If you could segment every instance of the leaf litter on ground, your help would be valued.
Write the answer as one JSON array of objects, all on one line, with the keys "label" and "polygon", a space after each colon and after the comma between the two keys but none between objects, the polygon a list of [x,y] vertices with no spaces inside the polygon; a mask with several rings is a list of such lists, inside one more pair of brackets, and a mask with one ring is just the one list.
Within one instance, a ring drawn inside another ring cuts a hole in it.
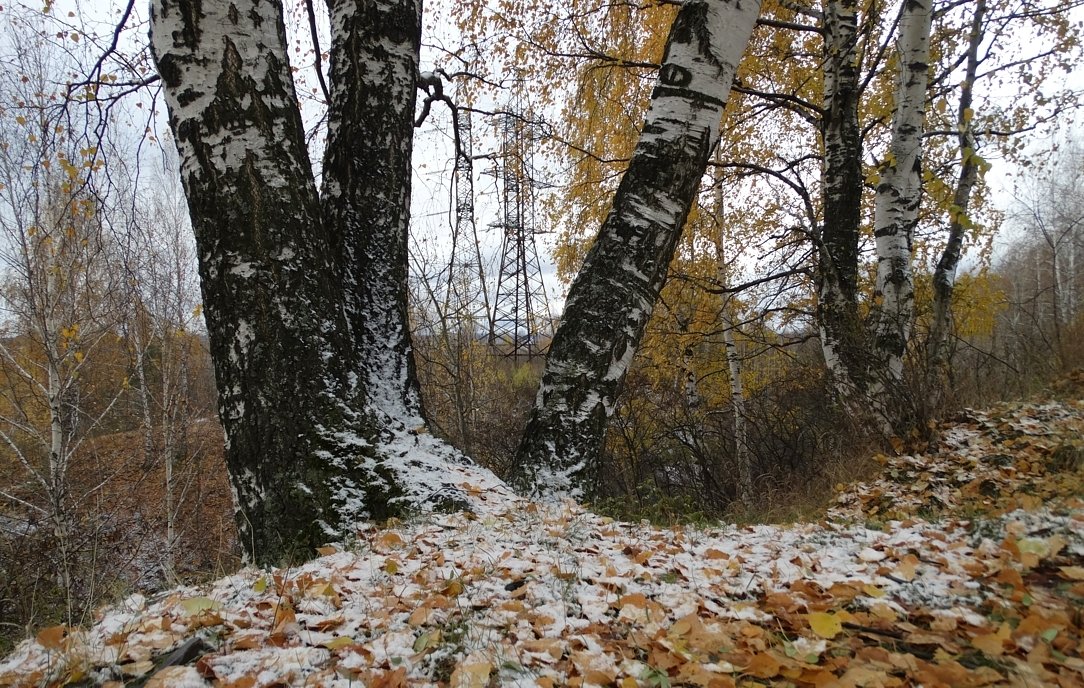
[{"label": "leaf litter on ground", "polygon": [[0,686],[125,685],[244,688],[280,686],[450,686],[458,688],[501,686],[699,686],[714,688],[742,685],[873,687],[908,686],[1084,686],[1084,503],[1082,499],[1084,404],[1079,402],[1004,405],[987,412],[968,410],[942,429],[940,442],[923,453],[885,458],[877,479],[841,488],[820,523],[667,529],[613,521],[571,503],[549,507],[519,500],[488,473],[461,466],[461,486],[475,499],[474,511],[361,528],[354,543],[326,547],[318,558],[300,567],[272,570],[248,568],[206,586],[174,589],[151,599],[138,594],[102,612],[92,628],[46,628],[0,663]]}]

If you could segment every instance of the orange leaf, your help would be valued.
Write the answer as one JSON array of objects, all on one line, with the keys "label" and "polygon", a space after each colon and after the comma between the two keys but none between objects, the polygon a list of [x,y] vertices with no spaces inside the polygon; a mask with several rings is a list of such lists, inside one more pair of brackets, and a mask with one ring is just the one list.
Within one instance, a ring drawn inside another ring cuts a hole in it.
[{"label": "orange leaf", "polygon": [[971,645],[989,657],[1000,657],[1004,651],[1004,639],[997,634],[983,634],[975,637],[971,639]]},{"label": "orange leaf", "polygon": [[37,642],[43,647],[48,650],[61,650],[68,633],[68,626],[60,625],[41,630],[36,637]]},{"label": "orange leaf", "polygon": [[769,653],[760,653],[753,656],[748,666],[744,668],[744,673],[760,678],[771,678],[776,676],[780,673],[781,663]]},{"label": "orange leaf", "polygon": [[406,677],[407,677],[405,666],[382,674],[373,678],[369,684],[373,688],[405,688],[407,685]]}]

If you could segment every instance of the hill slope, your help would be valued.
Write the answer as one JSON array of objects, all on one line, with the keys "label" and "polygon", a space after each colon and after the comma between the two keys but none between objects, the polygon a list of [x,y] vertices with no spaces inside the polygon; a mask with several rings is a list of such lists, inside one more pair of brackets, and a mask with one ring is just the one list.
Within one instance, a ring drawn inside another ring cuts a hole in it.
[{"label": "hill slope", "polygon": [[674,530],[611,521],[571,504],[549,508],[522,502],[482,474],[462,478],[478,502],[475,513],[432,516],[360,531],[356,541],[297,568],[270,572],[247,569],[207,587],[174,590],[150,601],[138,595],[103,613],[95,626],[87,630],[45,629],[0,664],[0,686],[105,683],[156,686],[535,686],[579,685],[622,686],[942,686],[1041,685],[1084,686],[1084,504],[1082,500],[1084,403],[1006,405],[984,413],[969,411],[943,430],[941,445],[929,454],[888,458],[878,480],[844,487],[822,523]]}]

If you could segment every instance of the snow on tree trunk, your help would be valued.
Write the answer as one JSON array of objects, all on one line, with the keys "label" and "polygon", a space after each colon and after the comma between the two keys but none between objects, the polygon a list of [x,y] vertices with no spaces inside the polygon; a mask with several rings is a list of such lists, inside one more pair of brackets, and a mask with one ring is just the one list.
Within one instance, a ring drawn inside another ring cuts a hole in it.
[{"label": "snow on tree trunk", "polygon": [[930,390],[939,394],[946,374],[952,349],[949,334],[951,327],[951,307],[957,270],[962,254],[964,235],[969,223],[967,215],[972,191],[979,178],[979,159],[976,152],[977,144],[971,125],[973,90],[980,60],[979,51],[983,35],[982,27],[986,8],[985,0],[977,0],[970,30],[965,76],[962,82],[957,124],[959,128],[958,143],[960,150],[961,168],[950,213],[949,237],[935,270],[933,280],[934,298],[933,315],[927,348],[928,366],[931,376]]},{"label": "snow on tree trunk", "polygon": [[861,164],[862,144],[858,118],[858,108],[860,91],[856,0],[826,0],[823,13],[824,55],[824,84],[822,130],[824,157],[822,175],[823,217],[818,254],[817,287],[818,296],[817,317],[825,361],[837,394],[841,399],[851,402],[864,395],[868,386],[869,353],[863,326],[857,308],[858,253],[863,177]]},{"label": "snow on tree trunk", "polygon": [[[358,350],[362,385],[366,385],[369,408],[390,430],[421,427],[423,422],[407,321],[407,257],[413,124],[421,29],[421,0],[390,0],[383,2],[359,2],[355,0],[333,0],[329,3],[332,31],[330,74],[331,100],[328,117],[328,137],[323,169],[323,212],[330,231],[340,239],[346,260],[347,313]],[[368,162],[364,168],[356,164],[360,159]],[[371,94],[382,93],[375,104]]]},{"label": "snow on tree trunk", "polygon": [[[913,235],[921,199],[921,161],[925,106],[929,67],[929,50],[932,13],[931,0],[907,0],[902,8],[897,45],[900,70],[893,117],[890,149],[876,189],[874,227],[878,265],[876,289],[879,297],[874,344],[878,353],[877,387],[889,398],[902,379],[904,356],[911,333],[914,315],[914,286],[911,266]],[[892,413],[890,398],[880,404]]]},{"label": "snow on tree trunk", "polygon": [[[467,497],[454,484],[464,476],[448,470],[450,462],[469,464],[469,460],[422,431],[423,422],[406,319],[406,242],[415,79],[420,39],[420,2],[331,2],[331,95],[323,199],[317,194],[287,56],[282,4],[274,1],[240,0],[227,4],[182,0],[155,0],[152,7],[152,43],[181,160],[181,173],[196,238],[202,291],[241,540],[248,556],[263,564],[306,555],[325,542],[349,534],[357,520],[386,518],[420,508],[464,506]],[[470,476],[489,485],[499,484],[491,474],[471,465]]]},{"label": "snow on tree trunk", "polygon": [[353,485],[371,480],[370,471],[342,456],[330,435],[355,420],[347,374],[351,354],[341,301],[333,297],[342,274],[333,243],[324,229],[305,144],[286,52],[281,5],[251,0],[227,4],[158,0],[152,6],[152,43],[181,160],[181,173],[196,237],[204,307],[219,394],[219,412],[226,434],[227,460],[236,502],[240,539],[248,555],[261,563],[275,563],[338,535],[337,529],[354,505]]},{"label": "snow on tree trunk", "polygon": [[583,497],[593,492],[606,428],[617,396],[666,277],[667,270],[712,149],[718,139],[721,116],[737,66],[760,10],[756,0],[704,0],[684,2],[671,30],[658,80],[634,156],[617,190],[612,209],[569,292],[563,317],[550,348],[535,407],[529,417],[513,470],[513,484],[540,498]]}]

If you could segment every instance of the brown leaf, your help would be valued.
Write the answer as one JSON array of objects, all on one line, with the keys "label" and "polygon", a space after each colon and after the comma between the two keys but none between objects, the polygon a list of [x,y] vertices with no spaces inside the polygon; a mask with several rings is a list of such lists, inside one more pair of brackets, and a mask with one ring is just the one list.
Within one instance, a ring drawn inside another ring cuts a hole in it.
[{"label": "brown leaf", "polygon": [[405,543],[402,537],[397,533],[393,531],[386,532],[378,538],[378,543],[387,549],[392,549],[404,545]]},{"label": "brown leaf", "polygon": [[342,616],[334,616],[336,617],[323,618],[316,621],[307,623],[306,626],[308,629],[320,632],[324,632],[332,630],[339,627],[345,622],[345,618]]},{"label": "brown leaf", "polygon": [[406,688],[407,684],[407,674],[405,666],[400,668],[387,672],[372,677],[368,685],[374,688]]}]

